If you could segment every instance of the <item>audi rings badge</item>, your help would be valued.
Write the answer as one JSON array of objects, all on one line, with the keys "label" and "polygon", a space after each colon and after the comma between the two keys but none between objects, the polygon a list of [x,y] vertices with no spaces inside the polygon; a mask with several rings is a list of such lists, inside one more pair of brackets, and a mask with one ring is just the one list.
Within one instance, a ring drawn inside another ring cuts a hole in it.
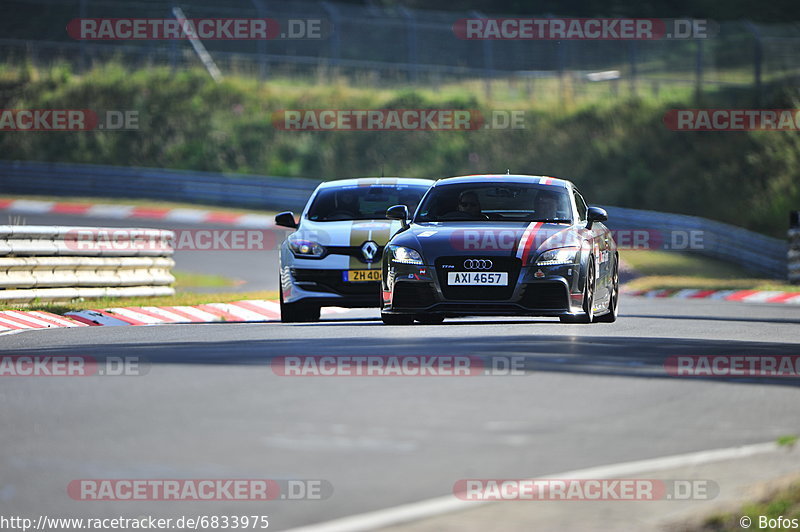
[{"label": "audi rings badge", "polygon": [[465,269],[472,270],[488,270],[492,268],[493,264],[491,260],[487,259],[466,259],[463,264]]}]

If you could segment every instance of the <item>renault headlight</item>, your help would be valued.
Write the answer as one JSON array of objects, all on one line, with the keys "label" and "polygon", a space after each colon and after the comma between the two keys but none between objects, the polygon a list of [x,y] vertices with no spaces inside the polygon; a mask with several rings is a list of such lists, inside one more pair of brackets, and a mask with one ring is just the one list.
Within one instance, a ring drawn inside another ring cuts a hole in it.
[{"label": "renault headlight", "polygon": [[420,253],[413,249],[401,246],[397,246],[392,248],[393,261],[398,263],[418,265],[423,265],[423,261]]},{"label": "renault headlight", "polygon": [[325,253],[325,249],[322,245],[315,241],[304,237],[295,233],[294,233],[287,238],[288,245],[292,252],[296,257],[307,258],[311,258],[320,259]]},{"label": "renault headlight", "polygon": [[561,248],[551,249],[544,252],[537,259],[536,264],[540,266],[544,266],[568,264],[575,264],[580,248],[576,247],[565,247]]}]

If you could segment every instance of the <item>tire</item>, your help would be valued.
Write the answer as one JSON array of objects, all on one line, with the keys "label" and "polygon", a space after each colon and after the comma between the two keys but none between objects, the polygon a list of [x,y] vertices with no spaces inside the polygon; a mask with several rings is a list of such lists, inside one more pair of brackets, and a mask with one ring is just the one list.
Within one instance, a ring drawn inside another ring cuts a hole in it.
[{"label": "tire", "polygon": [[409,325],[413,324],[414,320],[414,315],[408,314],[390,314],[381,312],[381,319],[385,325]]},{"label": "tire", "polygon": [[420,323],[426,325],[433,325],[440,324],[444,321],[445,317],[443,314],[419,314],[415,316],[415,320]]},{"label": "tire", "polygon": [[595,321],[593,309],[594,303],[594,296],[596,280],[595,275],[595,270],[593,258],[590,258],[587,268],[587,274],[584,288],[583,299],[583,313],[575,316],[563,316],[559,317],[560,321],[564,323],[575,323],[588,324]]},{"label": "tire", "polygon": [[617,259],[612,280],[612,292],[607,313],[595,318],[595,321],[605,323],[612,323],[616,321],[618,316],[619,292],[618,257]]},{"label": "tire", "polygon": [[285,303],[283,300],[282,290],[280,296],[280,315],[282,323],[300,323],[317,322],[320,318],[320,306],[302,301],[293,303]]}]

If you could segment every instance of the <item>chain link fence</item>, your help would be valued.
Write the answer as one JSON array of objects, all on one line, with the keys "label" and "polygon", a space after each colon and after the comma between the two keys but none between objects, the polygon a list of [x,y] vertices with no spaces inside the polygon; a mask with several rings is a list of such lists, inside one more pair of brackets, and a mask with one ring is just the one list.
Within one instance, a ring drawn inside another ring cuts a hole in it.
[{"label": "chain link fence", "polygon": [[596,93],[612,96],[636,94],[665,95],[677,88],[701,93],[711,90],[743,91],[758,104],[773,86],[800,82],[800,27],[796,24],[768,25],[740,21],[712,23],[719,31],[705,40],[463,40],[454,35],[453,24],[460,19],[486,17],[478,12],[443,12],[304,1],[233,0],[223,3],[201,0],[178,3],[161,0],[135,0],[120,2],[105,0],[7,0],[0,42],[0,55],[7,66],[27,62],[41,67],[65,61],[78,69],[114,59],[131,67],[168,66],[177,69],[201,65],[188,40],[114,41],[78,41],[69,37],[65,28],[70,20],[78,18],[173,18],[173,7],[180,7],[188,18],[257,18],[321,20],[333,29],[321,39],[209,40],[203,43],[223,74],[237,74],[267,79],[278,76],[313,76],[324,83],[342,76],[359,85],[377,87],[407,83],[437,86],[465,80],[482,81],[488,97],[506,82],[508,90],[526,99],[544,91],[556,91],[563,97]]}]

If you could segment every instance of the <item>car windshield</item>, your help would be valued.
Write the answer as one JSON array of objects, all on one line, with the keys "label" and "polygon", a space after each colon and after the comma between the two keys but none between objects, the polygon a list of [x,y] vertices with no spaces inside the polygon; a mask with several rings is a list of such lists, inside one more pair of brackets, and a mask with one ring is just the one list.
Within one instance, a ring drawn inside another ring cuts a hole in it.
[{"label": "car windshield", "polygon": [[362,186],[357,185],[325,188],[319,190],[308,212],[307,219],[314,221],[329,221],[379,219],[385,218],[386,211],[389,207],[400,204],[406,205],[410,212],[414,212],[428,187],[423,185],[383,184]]},{"label": "car windshield", "polygon": [[534,185],[502,182],[500,183],[476,183],[445,185],[434,187],[426,197],[415,218],[415,222],[484,220],[507,221],[542,221],[572,223],[572,211],[567,189],[545,185]]}]

